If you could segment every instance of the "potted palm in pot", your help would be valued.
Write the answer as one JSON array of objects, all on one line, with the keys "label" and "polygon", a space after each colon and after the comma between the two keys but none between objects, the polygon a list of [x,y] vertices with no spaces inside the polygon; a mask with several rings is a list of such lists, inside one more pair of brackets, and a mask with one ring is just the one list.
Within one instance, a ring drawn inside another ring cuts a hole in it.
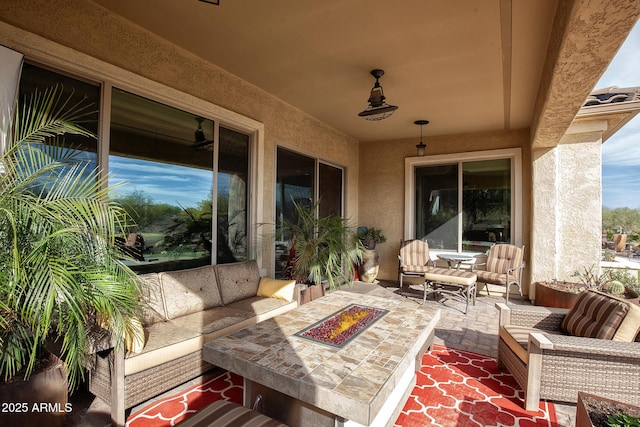
[{"label": "potted palm in pot", "polygon": [[320,201],[308,208],[293,201],[296,214],[295,220],[285,223],[283,232],[290,238],[290,249],[284,276],[288,279],[294,279],[299,283],[310,285],[301,291],[301,301],[306,302],[314,299],[324,294],[324,282],[332,290],[336,290],[343,284],[352,282],[354,277],[353,266],[358,264],[362,260],[364,248],[354,229],[349,223],[347,219],[334,215],[319,217],[317,213]]},{"label": "potted palm in pot", "polygon": [[[64,147],[60,135],[69,134],[94,136],[76,123],[87,116],[87,106],[62,96],[62,89],[57,87],[32,94],[21,103],[9,133],[9,143],[0,159],[0,315],[0,401],[14,404],[1,414],[1,425],[63,425],[65,413],[72,409],[67,404],[67,391],[72,390],[82,382],[92,351],[93,338],[110,334],[116,343],[136,335],[136,316],[139,310],[140,281],[134,273],[120,261],[121,254],[114,242],[115,236],[123,236],[128,221],[124,209],[108,200],[109,189],[97,170],[84,161],[79,151]],[[61,396],[37,395],[40,390],[52,395],[57,391]],[[27,388],[33,380],[36,384],[34,391]],[[44,420],[39,416],[52,417]]]}]

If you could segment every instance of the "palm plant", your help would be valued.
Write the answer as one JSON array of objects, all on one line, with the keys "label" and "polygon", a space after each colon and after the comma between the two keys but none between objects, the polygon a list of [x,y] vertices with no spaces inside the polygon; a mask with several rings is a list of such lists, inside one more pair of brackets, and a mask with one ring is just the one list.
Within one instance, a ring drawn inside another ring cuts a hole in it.
[{"label": "palm plant", "polygon": [[139,309],[138,296],[140,291],[138,277],[119,260],[120,254],[114,243],[115,236],[124,235],[127,219],[125,211],[118,205],[108,201],[108,190],[104,177],[87,162],[82,160],[80,151],[64,147],[63,134],[94,136],[77,124],[91,113],[83,102],[73,104],[70,97],[63,97],[61,88],[56,87],[24,97],[9,133],[9,142],[0,160],[0,372],[4,381],[30,377],[46,345],[55,342],[66,365],[69,390],[73,389],[83,377],[90,351],[91,339],[98,323],[120,343],[125,336],[134,334],[134,318]]},{"label": "palm plant", "polygon": [[296,213],[296,222],[288,222],[285,226],[287,234],[291,236],[291,243],[293,260],[289,275],[301,283],[308,282],[315,285],[320,284],[324,279],[328,282],[330,289],[338,289],[343,283],[351,283],[354,277],[353,266],[359,263],[363,256],[363,246],[356,234],[354,228],[350,226],[347,219],[333,215],[318,218],[316,214],[319,205],[318,201],[309,209],[293,201]]}]

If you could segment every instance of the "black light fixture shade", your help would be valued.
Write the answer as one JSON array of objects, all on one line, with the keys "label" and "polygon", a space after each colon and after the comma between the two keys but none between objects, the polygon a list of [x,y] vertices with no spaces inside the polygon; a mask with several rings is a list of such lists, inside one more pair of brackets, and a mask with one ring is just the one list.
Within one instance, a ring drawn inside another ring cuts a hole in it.
[{"label": "black light fixture shade", "polygon": [[368,98],[369,106],[365,110],[359,113],[359,116],[371,121],[376,121],[384,119],[390,116],[399,107],[392,105],[390,105],[385,102],[385,98],[382,87],[379,83],[379,79],[384,75],[384,70],[378,69],[371,70],[371,74],[376,80],[374,85],[371,90],[369,100]]},{"label": "black light fixture shade", "polygon": [[200,0],[200,1],[211,4],[218,5],[220,0]]},{"label": "black light fixture shade", "polygon": [[203,129],[202,124],[205,119],[201,117],[197,117],[194,119],[198,122],[197,128],[194,133],[194,141],[190,147],[195,149],[205,147],[211,145],[215,141],[207,139]]},{"label": "black light fixture shade", "polygon": [[427,145],[423,143],[422,139],[422,127],[427,124],[429,124],[429,120],[417,120],[413,123],[420,126],[420,140],[419,144],[416,145],[417,151],[417,155],[421,157],[425,155],[426,146]]}]

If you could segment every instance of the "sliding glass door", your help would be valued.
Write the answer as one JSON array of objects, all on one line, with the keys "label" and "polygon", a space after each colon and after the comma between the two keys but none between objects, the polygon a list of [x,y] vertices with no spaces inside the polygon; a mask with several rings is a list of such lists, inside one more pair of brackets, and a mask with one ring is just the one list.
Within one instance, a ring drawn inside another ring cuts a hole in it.
[{"label": "sliding glass door", "polygon": [[415,238],[427,241],[432,249],[485,251],[493,244],[503,242],[508,243],[513,242],[512,230],[514,210],[513,199],[514,187],[513,158],[507,157],[474,160],[472,155],[467,155],[468,159],[448,163],[435,161],[421,163],[417,162],[412,168],[413,174],[410,186],[413,192],[409,201],[411,225]]},{"label": "sliding glass door", "polygon": [[297,218],[295,204],[307,208],[311,208],[315,202],[319,201],[317,214],[323,217],[331,215],[343,216],[343,188],[344,172],[342,168],[328,164],[319,160],[278,146],[277,155],[276,188],[276,204],[275,273],[276,277],[282,277],[287,263],[290,236],[286,235],[286,227],[282,226],[288,222],[295,222]]}]

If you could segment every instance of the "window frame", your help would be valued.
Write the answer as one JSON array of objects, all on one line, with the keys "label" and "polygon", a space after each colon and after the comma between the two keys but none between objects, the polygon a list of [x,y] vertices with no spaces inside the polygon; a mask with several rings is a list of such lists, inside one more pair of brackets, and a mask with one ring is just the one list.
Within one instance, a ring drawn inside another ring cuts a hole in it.
[{"label": "window frame", "polygon": [[509,159],[511,164],[511,212],[512,244],[522,246],[523,237],[522,222],[522,153],[520,148],[488,150],[418,157],[411,157],[405,158],[405,196],[404,239],[415,239],[415,172],[417,167],[458,164],[458,211],[456,216],[457,220],[457,251],[462,252],[462,241],[463,223],[462,218],[463,208],[462,204],[463,192],[462,186],[463,162],[503,159]]}]

